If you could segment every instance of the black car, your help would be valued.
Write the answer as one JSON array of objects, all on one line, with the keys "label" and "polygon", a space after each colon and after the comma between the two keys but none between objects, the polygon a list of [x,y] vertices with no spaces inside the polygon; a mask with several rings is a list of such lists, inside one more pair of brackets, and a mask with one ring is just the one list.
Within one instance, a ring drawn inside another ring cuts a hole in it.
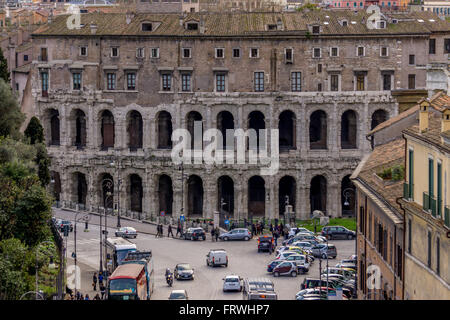
[{"label": "black car", "polygon": [[331,239],[346,239],[350,240],[355,239],[356,235],[357,234],[353,231],[347,229],[347,228],[340,226],[325,226],[327,227],[323,227],[321,235],[325,237],[330,240]]},{"label": "black car", "polygon": [[184,279],[189,280],[193,280],[194,278],[194,269],[187,263],[181,263],[176,265],[174,271],[174,275],[175,279],[179,280]]},{"label": "black car", "polygon": [[266,235],[264,236],[260,236],[258,239],[258,252],[265,251],[274,251],[275,247],[274,242],[274,238],[271,236]]},{"label": "black car", "polygon": [[201,239],[204,240],[206,239],[206,235],[204,230],[200,227],[195,227],[197,228],[188,228],[186,232],[184,234],[184,239],[187,240],[197,240]]}]

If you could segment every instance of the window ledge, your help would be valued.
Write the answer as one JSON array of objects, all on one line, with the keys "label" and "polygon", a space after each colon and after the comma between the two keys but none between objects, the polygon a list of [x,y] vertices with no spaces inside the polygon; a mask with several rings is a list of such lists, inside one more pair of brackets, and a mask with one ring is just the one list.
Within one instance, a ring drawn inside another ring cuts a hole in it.
[{"label": "window ledge", "polygon": [[104,93],[137,93],[140,91],[134,90],[103,90]]},{"label": "window ledge", "polygon": [[173,94],[176,92],[172,91],[158,91],[158,93],[163,94]]}]

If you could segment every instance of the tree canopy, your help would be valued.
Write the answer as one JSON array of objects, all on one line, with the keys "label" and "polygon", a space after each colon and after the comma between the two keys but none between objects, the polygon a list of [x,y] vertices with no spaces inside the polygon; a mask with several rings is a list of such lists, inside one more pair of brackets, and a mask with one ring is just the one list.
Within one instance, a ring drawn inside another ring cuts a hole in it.
[{"label": "tree canopy", "polygon": [[1,47],[0,50],[0,78],[4,80],[7,83],[11,82],[10,81],[10,75],[8,69],[7,61],[3,54]]},{"label": "tree canopy", "polygon": [[17,137],[20,135],[19,130],[21,125],[25,118],[25,115],[21,113],[17,100],[10,87],[0,76],[0,136],[10,136]]}]

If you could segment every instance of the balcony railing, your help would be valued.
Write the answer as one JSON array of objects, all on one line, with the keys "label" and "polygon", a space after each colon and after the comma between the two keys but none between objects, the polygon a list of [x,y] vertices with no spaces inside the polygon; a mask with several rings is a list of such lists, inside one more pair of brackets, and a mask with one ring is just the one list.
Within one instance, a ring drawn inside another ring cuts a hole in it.
[{"label": "balcony railing", "polygon": [[445,217],[444,218],[444,223],[447,228],[450,228],[450,208],[447,206],[445,206],[444,213]]},{"label": "balcony railing", "polygon": [[435,198],[431,196],[431,198],[427,192],[424,192],[423,195],[423,210],[424,210],[431,213],[433,217],[436,217],[437,202]]},{"label": "balcony railing", "polygon": [[403,198],[408,200],[412,200],[413,198],[413,184],[410,184],[406,182],[403,185]]}]

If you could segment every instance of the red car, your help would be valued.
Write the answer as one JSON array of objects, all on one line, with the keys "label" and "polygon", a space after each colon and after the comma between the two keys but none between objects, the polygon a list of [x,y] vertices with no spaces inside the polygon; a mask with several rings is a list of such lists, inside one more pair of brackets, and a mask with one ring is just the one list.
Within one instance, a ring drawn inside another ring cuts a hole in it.
[{"label": "red car", "polygon": [[280,276],[281,275],[289,275],[293,277],[296,277],[298,273],[298,269],[297,265],[293,262],[288,261],[284,261],[273,268],[272,274],[276,277]]}]

